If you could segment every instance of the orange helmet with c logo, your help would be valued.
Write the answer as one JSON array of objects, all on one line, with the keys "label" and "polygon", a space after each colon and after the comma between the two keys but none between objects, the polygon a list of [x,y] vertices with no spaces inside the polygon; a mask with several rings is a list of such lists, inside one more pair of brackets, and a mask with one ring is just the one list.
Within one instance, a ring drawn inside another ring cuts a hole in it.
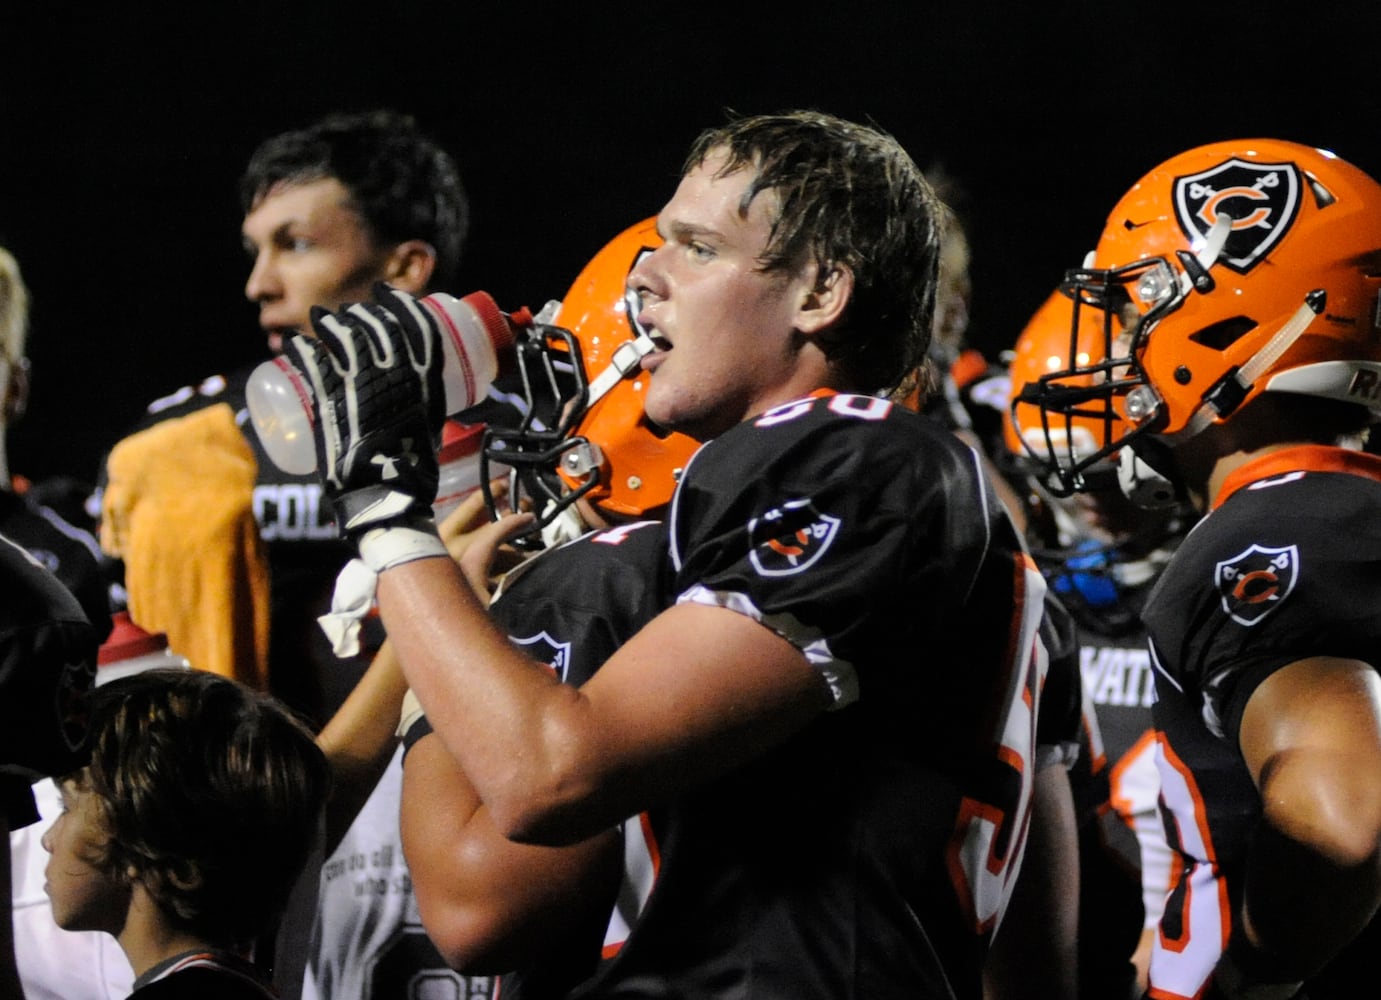
[{"label": "orange helmet with c logo", "polygon": [[[1327,151],[1283,140],[1255,139],[1207,144],[1170,158],[1140,179],[1113,209],[1088,264],[1068,272],[1061,289],[1080,309],[1099,315],[1103,334],[1091,351],[1103,380],[1090,388],[1088,369],[1069,356],[1021,392],[1024,401],[1040,408],[1054,425],[1101,399],[1122,417],[1121,440],[1103,442],[1106,450],[1148,434],[1171,446],[1227,419],[1263,392],[1288,392],[1332,398],[1381,410],[1381,333],[1378,329],[1377,298],[1381,285],[1381,186],[1364,172]],[[1078,489],[1081,470],[1103,456],[1070,456],[1051,458],[1050,473],[1068,490]]]}]

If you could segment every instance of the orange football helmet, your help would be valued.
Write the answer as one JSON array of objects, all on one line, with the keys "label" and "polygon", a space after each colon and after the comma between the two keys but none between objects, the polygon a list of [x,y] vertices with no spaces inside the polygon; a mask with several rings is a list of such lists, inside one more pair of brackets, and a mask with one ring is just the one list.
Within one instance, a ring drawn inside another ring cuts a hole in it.
[{"label": "orange football helmet", "polygon": [[[1103,395],[1095,388],[1107,382],[1100,311],[1083,307],[1057,289],[1045,300],[1028,321],[1016,343],[1010,365],[1009,420],[1004,423],[1004,439],[1013,456],[1033,458],[1042,467],[1057,459],[1064,465],[1091,466],[1100,459],[1111,456],[1123,434],[1123,419],[1116,409],[1116,398]],[[1087,402],[1081,405],[1071,403],[1058,412],[1041,408],[1030,400],[1038,394],[1024,388],[1029,385],[1044,386],[1057,377],[1061,390],[1093,389]]]},{"label": "orange football helmet", "polygon": [[586,264],[560,303],[550,303],[519,341],[519,366],[529,407],[517,430],[490,427],[485,444],[486,459],[512,468],[520,493],[530,498],[543,526],[582,496],[605,514],[625,519],[659,515],[670,501],[681,471],[699,443],[682,434],[665,431],[647,419],[643,405],[647,384],[638,362],[651,348],[650,338],[636,325],[637,300],[626,288],[627,276],[641,256],[661,245],[654,219],[647,219],[619,233]]},{"label": "orange football helmet", "polygon": [[1377,295],[1381,285],[1381,184],[1332,153],[1287,141],[1263,139],[1213,143],[1173,156],[1142,178],[1115,206],[1087,266],[1068,272],[1061,289],[1075,305],[1073,322],[1082,326],[1089,310],[1102,328],[1085,365],[1078,362],[1079,333],[1072,333],[1064,364],[1019,387],[1020,401],[1039,407],[1051,427],[1097,410],[1115,436],[1089,455],[1056,447],[1047,455],[1049,478],[1068,492],[1081,488],[1082,471],[1125,443],[1152,436],[1171,446],[1227,419],[1262,392],[1277,391],[1328,397],[1381,410],[1381,338],[1378,334]]}]

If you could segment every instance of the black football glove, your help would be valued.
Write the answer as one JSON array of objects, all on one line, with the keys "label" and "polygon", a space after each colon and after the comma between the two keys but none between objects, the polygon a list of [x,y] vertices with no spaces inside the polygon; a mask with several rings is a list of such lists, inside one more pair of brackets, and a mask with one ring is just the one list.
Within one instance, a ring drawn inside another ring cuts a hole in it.
[{"label": "black football glove", "polygon": [[312,323],[318,338],[293,337],[296,361],[314,392],[314,430],[319,472],[343,534],[356,541],[369,529],[430,520],[438,482],[437,448],[445,412],[439,335],[426,311],[409,295],[381,283],[374,288],[375,302],[350,305],[333,313],[320,308],[313,310]]}]

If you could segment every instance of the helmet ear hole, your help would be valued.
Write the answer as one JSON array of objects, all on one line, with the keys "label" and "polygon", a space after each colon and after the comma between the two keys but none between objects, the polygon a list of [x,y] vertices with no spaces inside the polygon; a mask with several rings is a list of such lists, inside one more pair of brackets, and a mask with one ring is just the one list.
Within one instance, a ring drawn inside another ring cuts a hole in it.
[{"label": "helmet ear hole", "polygon": [[1189,339],[1213,350],[1222,351],[1227,349],[1257,326],[1256,321],[1244,316],[1238,316],[1220,321],[1193,334]]}]

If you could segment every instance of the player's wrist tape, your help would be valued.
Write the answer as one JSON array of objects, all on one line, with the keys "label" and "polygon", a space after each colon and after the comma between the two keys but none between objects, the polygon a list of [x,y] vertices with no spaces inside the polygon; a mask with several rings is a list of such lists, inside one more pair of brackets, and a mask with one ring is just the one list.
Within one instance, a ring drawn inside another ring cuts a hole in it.
[{"label": "player's wrist tape", "polygon": [[433,731],[429,721],[421,704],[413,690],[409,688],[405,694],[401,707],[399,723],[395,733],[400,738],[403,748],[403,762],[406,763],[407,755],[418,742]]},{"label": "player's wrist tape", "polygon": [[360,539],[358,547],[362,562],[377,574],[396,566],[419,559],[437,556],[449,557],[449,553],[440,538],[434,522],[418,520],[407,526],[379,527],[369,530]]},{"label": "player's wrist tape", "polygon": [[1241,939],[1240,935],[1234,935],[1214,969],[1214,984],[1218,992],[1227,1000],[1290,1000],[1297,995],[1302,986],[1302,982],[1277,982],[1263,981],[1270,973],[1258,952],[1251,944]]}]

